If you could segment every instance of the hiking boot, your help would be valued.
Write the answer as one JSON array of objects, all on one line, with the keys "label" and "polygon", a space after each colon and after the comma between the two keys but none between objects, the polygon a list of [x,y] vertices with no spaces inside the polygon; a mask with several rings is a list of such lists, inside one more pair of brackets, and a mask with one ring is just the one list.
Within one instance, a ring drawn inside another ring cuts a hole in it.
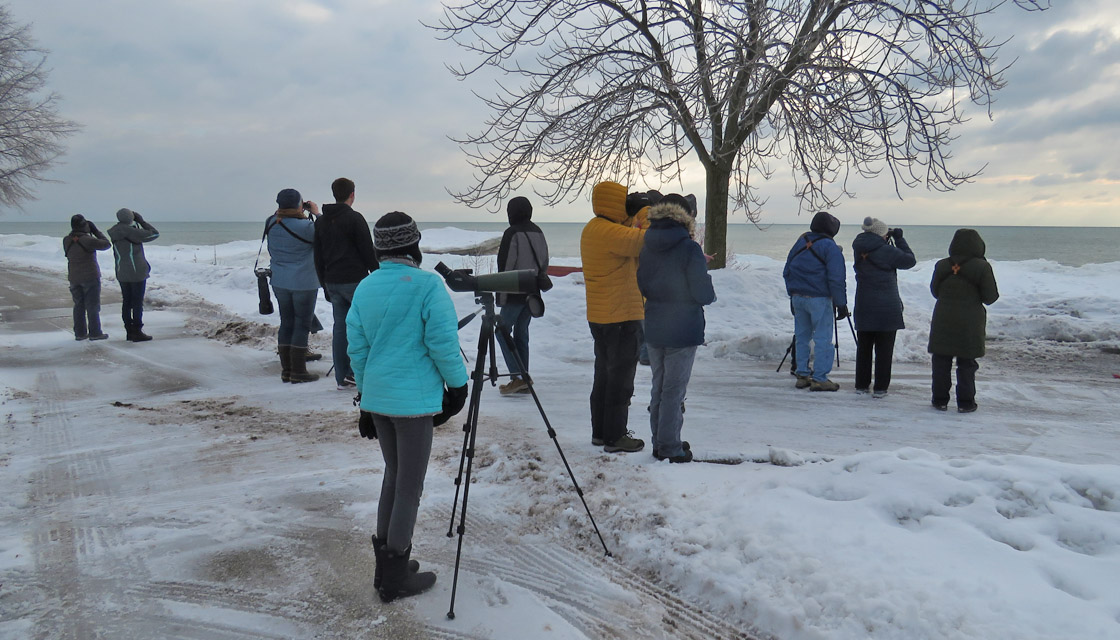
[{"label": "hiking boot", "polygon": [[807,388],[811,386],[812,382],[809,376],[796,375],[795,389],[802,389]]},{"label": "hiking boot", "polygon": [[948,406],[947,403],[941,403],[936,401],[932,403],[932,407],[936,410],[941,411],[947,411]]},{"label": "hiking boot", "polygon": [[[671,457],[661,455],[657,448],[654,446],[652,453],[655,458],[659,460],[663,460]],[[691,453],[690,443],[687,441],[681,441],[682,449],[687,453]]]},{"label": "hiking boot", "polygon": [[866,395],[870,393],[870,390],[866,388],[856,388],[855,390],[856,394],[861,395]]},{"label": "hiking boot", "polygon": [[595,446],[603,446],[604,442],[602,438],[598,438],[593,436],[591,440],[592,445]]},{"label": "hiking boot", "polygon": [[499,393],[504,396],[511,395],[518,393],[528,393],[529,391],[527,382],[520,378],[514,378],[509,383],[499,386]]},{"label": "hiking boot", "polygon": [[87,335],[75,335],[75,340],[78,341],[82,341],[87,339]]},{"label": "hiking boot", "polygon": [[150,341],[153,339],[150,335],[143,333],[139,325],[135,325],[131,327],[126,327],[126,340],[132,342],[141,342]]},{"label": "hiking boot", "polygon": [[626,434],[614,442],[604,444],[604,452],[612,453],[615,452],[637,452],[642,450],[645,444],[643,440],[632,437],[632,432],[628,431]]},{"label": "hiking boot", "polygon": [[977,403],[968,403],[966,404],[958,405],[958,413],[969,413],[977,411],[978,407]]},{"label": "hiking boot", "polygon": [[889,394],[887,390],[876,390],[872,393],[872,397],[876,399],[880,399],[885,397]]},{"label": "hiking boot", "polygon": [[837,391],[841,386],[837,383],[827,379],[823,381],[812,380],[810,386],[810,391],[824,391],[833,392]]},{"label": "hiking boot", "polygon": [[104,333],[100,333],[98,334],[93,334],[88,337],[89,341],[94,341],[105,340],[109,338],[108,334]]},{"label": "hiking boot", "polygon": [[419,572],[413,573],[410,569],[410,561],[411,546],[403,554],[397,555],[387,549],[382,550],[381,562],[383,566],[381,583],[378,591],[381,601],[387,603],[397,599],[420,594],[431,588],[436,583],[436,575],[432,572]]},{"label": "hiking boot", "polygon": [[317,361],[322,359],[322,354],[318,352],[315,352],[309,348],[307,350],[307,355],[304,361]]},{"label": "hiking boot", "polygon": [[693,459],[693,453],[689,450],[685,450],[683,455],[677,456],[672,456],[668,457],[669,463],[690,463]]}]

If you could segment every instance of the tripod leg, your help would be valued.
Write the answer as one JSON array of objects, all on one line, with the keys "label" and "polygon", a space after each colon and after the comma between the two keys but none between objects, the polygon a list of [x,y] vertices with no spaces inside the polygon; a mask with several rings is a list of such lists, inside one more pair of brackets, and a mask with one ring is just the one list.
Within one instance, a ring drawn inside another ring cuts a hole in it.
[{"label": "tripod leg", "polygon": [[546,427],[547,432],[558,452],[572,482],[573,486],[583,505],[594,530],[604,550],[606,556],[612,556],[587,504],[583,491],[575,477],[572,469],[559,443],[554,429],[551,424],[535,391],[531,376],[516,350],[512,348],[513,340],[508,328],[497,319],[496,326],[496,332],[500,340],[504,340],[506,345],[514,355],[517,364],[523,373],[523,378],[526,382],[531,395]]},{"label": "tripod leg", "polygon": [[789,356],[791,352],[794,347],[796,340],[795,336],[787,348],[784,355],[777,368],[776,367],[776,372],[780,372],[780,371],[786,360]]},{"label": "tripod leg", "polygon": [[839,365],[840,363],[840,352],[839,348],[838,327],[838,320],[834,320],[834,332],[835,340],[836,360],[836,364]]}]

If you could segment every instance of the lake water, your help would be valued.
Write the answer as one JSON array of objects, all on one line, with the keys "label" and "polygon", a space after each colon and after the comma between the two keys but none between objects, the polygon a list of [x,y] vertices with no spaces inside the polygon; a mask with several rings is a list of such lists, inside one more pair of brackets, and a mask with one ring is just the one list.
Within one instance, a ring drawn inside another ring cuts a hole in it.
[{"label": "lake water", "polygon": [[[986,242],[988,259],[999,261],[1045,259],[1069,266],[1120,261],[1120,227],[1089,228],[1083,227],[993,227],[975,227]],[[264,227],[259,222],[182,222],[152,220],[162,234],[155,244],[206,246],[241,240],[259,240]],[[728,224],[728,253],[760,255],[783,260],[799,235],[808,229],[807,225],[767,225],[760,227],[748,224]],[[944,257],[957,226],[914,226],[904,228],[905,236],[919,261]],[[578,257],[580,235],[585,222],[573,223],[538,223],[548,240],[551,255],[557,257]],[[67,223],[0,221],[0,234],[24,234],[62,237],[70,231]],[[454,227],[466,230],[500,232],[508,226],[503,222],[455,222],[419,222],[420,229]],[[851,242],[860,231],[858,224],[844,224],[836,239],[847,255],[851,253]]]}]

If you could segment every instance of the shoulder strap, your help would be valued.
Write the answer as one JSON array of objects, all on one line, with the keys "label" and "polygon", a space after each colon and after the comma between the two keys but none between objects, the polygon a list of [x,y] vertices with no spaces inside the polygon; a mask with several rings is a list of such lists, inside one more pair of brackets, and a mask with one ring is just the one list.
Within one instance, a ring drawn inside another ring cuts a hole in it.
[{"label": "shoulder strap", "polygon": [[819,254],[812,250],[813,242],[814,241],[807,239],[807,233],[801,236],[807,244],[791,257],[791,260],[807,250],[820,262],[827,267],[827,263]]},{"label": "shoulder strap", "polygon": [[66,237],[71,239],[71,241],[64,251],[64,255],[68,258],[69,251],[73,246],[77,245],[87,253],[95,253],[87,248],[78,241],[78,236],[71,235]]},{"label": "shoulder strap", "polygon": [[283,223],[278,217],[275,222],[278,224],[293,237],[302,242],[308,244],[313,244],[312,241],[307,240],[301,236],[300,236],[295,233],[285,225]]},{"label": "shoulder strap", "polygon": [[259,259],[264,247],[267,236],[272,227],[278,222],[278,218],[274,218],[267,223],[263,234],[260,247],[259,247],[257,256],[254,263],[254,271],[256,271],[259,263]]},{"label": "shoulder strap", "polygon": [[525,237],[531,251],[534,257],[534,262],[536,263],[538,272],[542,271],[541,263],[533,245],[530,237],[528,232],[522,232]]}]

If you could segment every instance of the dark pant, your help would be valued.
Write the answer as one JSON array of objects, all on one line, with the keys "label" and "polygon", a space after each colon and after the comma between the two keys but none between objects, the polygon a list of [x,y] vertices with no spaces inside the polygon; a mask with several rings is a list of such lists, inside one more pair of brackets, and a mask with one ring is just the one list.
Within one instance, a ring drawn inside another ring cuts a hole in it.
[{"label": "dark pant", "polygon": [[332,352],[335,379],[337,384],[341,385],[345,377],[353,374],[347,351],[348,345],[346,325],[346,317],[349,311],[358,283],[326,283],[325,289],[331,300],[333,311]]},{"label": "dark pant", "polygon": [[122,320],[126,329],[141,329],[143,325],[143,304],[146,288],[146,280],[135,282],[119,282],[122,294]]},{"label": "dark pant", "polygon": [[373,414],[373,420],[385,463],[385,469],[378,507],[376,536],[386,542],[386,548],[395,555],[401,555],[410,547],[433,440],[433,416],[411,417],[397,417]]},{"label": "dark pant", "polygon": [[[512,353],[505,340],[498,339],[508,371],[512,374],[511,378],[519,378],[521,373],[528,370],[529,356],[529,326],[531,318],[527,303],[508,302],[503,305],[500,314],[500,320],[502,325],[511,332],[513,340]],[[517,362],[518,357],[520,361],[520,366]],[[515,352],[517,357],[513,357]]]},{"label": "dark pant", "polygon": [[[954,357],[934,354],[932,358],[932,403],[938,405],[947,405],[950,399],[950,390],[952,386],[951,371]],[[978,368],[977,359],[957,357],[956,397],[958,407],[968,407],[975,404],[975,374]]]},{"label": "dark pant", "polygon": [[897,331],[857,331],[856,367],[855,372],[855,389],[867,390],[872,382],[872,362],[874,358],[874,391],[885,391],[889,389],[892,367],[893,353]]},{"label": "dark pant", "polygon": [[634,391],[634,378],[636,372],[641,332],[640,320],[605,324],[589,323],[594,343],[595,360],[593,386],[590,401],[592,429],[592,438],[602,440],[607,444],[612,444],[625,435],[627,431],[629,404]]},{"label": "dark pant", "polygon": [[280,320],[280,325],[278,331],[278,346],[287,345],[304,348],[308,347],[308,338],[311,327],[317,295],[317,289],[305,290],[293,290],[274,287],[273,290],[276,297]]},{"label": "dark pant", "polygon": [[73,310],[73,322],[75,338],[84,338],[88,336],[99,336],[102,332],[100,318],[100,298],[101,288],[100,279],[88,282],[80,283],[71,283],[69,287],[74,305]]}]

